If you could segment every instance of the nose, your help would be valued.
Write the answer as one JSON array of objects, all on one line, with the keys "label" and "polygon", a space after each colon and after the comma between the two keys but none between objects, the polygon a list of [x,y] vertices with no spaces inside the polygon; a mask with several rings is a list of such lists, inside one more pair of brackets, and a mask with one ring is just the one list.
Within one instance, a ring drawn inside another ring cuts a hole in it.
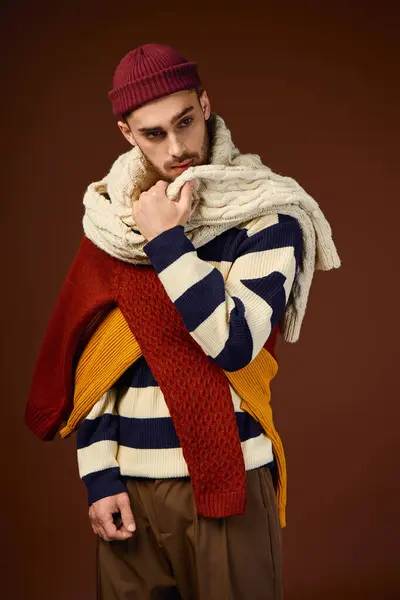
[{"label": "nose", "polygon": [[175,158],[175,159],[180,157],[184,154],[185,150],[185,147],[181,140],[180,141],[176,135],[171,135],[169,139],[169,153],[171,157],[171,158]]}]

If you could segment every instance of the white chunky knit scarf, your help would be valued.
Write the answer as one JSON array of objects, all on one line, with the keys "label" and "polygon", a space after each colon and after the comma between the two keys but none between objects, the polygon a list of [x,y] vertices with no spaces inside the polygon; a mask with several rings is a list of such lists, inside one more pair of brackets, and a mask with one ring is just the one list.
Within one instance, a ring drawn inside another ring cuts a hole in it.
[{"label": "white chunky knit scarf", "polygon": [[[294,342],[298,339],[313,276],[315,269],[328,270],[340,267],[340,260],[333,240],[330,226],[318,205],[294,179],[276,174],[263,164],[259,156],[250,154],[241,154],[233,144],[230,133],[222,119],[213,114],[213,137],[210,164],[190,168],[180,175],[167,189],[167,196],[172,200],[178,197],[180,189],[187,180],[196,179],[191,217],[185,227],[185,233],[197,249],[227,230],[258,218],[262,219],[277,212],[295,217],[300,224],[303,234],[303,249],[302,264],[297,274],[281,325],[282,333],[287,341]],[[131,213],[132,202],[138,199],[141,192],[149,188],[157,182],[157,175],[151,168],[139,148],[135,147],[118,158],[105,178],[89,186],[84,197],[85,212],[83,222],[85,235],[96,245],[115,258],[135,264],[151,264],[143,249],[147,242],[138,230]]]}]

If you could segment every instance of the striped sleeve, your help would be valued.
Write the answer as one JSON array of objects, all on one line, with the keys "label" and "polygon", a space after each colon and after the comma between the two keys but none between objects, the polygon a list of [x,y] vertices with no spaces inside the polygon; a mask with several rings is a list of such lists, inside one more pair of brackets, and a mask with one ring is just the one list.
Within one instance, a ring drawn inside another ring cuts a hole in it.
[{"label": "striped sleeve", "polygon": [[[272,329],[282,317],[289,297],[302,251],[302,231],[296,219],[282,215],[272,215],[267,226],[261,226],[262,219],[255,219],[244,228],[235,230],[234,238],[227,239],[214,257],[215,245],[209,244],[209,250],[203,253],[204,261],[185,234],[183,226],[178,226],[164,232],[145,245],[145,251],[152,263],[168,295],[179,311],[189,332],[206,354],[225,370],[233,372],[244,367],[254,359],[268,339]],[[212,265],[218,262],[226,275]]]},{"label": "striped sleeve", "polygon": [[120,469],[117,461],[119,426],[118,416],[115,409],[117,390],[113,387],[102,396],[81,424],[77,432],[77,448],[79,473],[87,488],[89,505],[104,497],[111,496],[127,491],[125,486],[120,476]]}]

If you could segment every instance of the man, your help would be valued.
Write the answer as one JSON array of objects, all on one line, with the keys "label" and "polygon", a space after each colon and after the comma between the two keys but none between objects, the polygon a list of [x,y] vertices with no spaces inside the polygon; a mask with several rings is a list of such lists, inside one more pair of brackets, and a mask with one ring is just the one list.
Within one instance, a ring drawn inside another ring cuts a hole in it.
[{"label": "man", "polygon": [[[315,243],[326,251],[320,268],[339,267],[329,227],[313,200],[292,180],[275,175],[253,155],[241,155],[233,145],[223,120],[211,113],[210,100],[202,85],[195,65],[167,46],[147,44],[125,55],[116,71],[110,97],[120,130],[133,149],[118,159],[105,179],[88,187],[85,197],[85,239],[64,286],[50,324],[34,378],[25,421],[42,438],[52,437],[63,419],[68,421],[63,436],[77,429],[79,471],[88,489],[90,522],[98,540],[98,597],[107,600],[173,598],[209,600],[278,599],[282,597],[280,524],[284,525],[286,475],[283,451],[270,414],[269,383],[277,371],[273,348],[279,324],[289,342],[297,339],[315,263]],[[309,230],[310,215],[319,211],[319,234]],[[62,368],[54,357],[57,338],[62,340]],[[50,381],[53,396],[42,399]],[[56,387],[63,399],[56,407]]]}]

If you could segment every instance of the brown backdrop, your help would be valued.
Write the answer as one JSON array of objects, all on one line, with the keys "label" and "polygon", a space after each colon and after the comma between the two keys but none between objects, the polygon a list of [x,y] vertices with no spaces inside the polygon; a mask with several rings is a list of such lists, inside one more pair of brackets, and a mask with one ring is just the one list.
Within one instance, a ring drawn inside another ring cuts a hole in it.
[{"label": "brown backdrop", "polygon": [[293,176],[320,202],[333,227],[343,266],[339,272],[316,275],[300,342],[294,346],[279,344],[280,373],[274,385],[274,405],[277,424],[286,444],[290,476],[288,526],[284,533],[286,600],[389,599],[400,598],[398,497],[399,415],[399,325],[397,301],[399,217],[399,89],[398,2],[300,2],[223,4],[85,1],[81,3],[27,2],[2,2],[1,26],[2,88],[2,272],[2,425],[1,596],[6,599],[94,600],[94,537],[88,524],[85,490],[77,475],[74,440],[41,443],[21,425],[25,401],[39,346],[58,291],[81,238],[82,195],[88,183],[105,174],[115,157],[127,148],[114,123],[106,95],[115,65],[125,52],[142,42],[155,41],[173,44],[189,57],[197,59],[215,111],[225,118],[241,151],[258,152],[273,170]]}]

